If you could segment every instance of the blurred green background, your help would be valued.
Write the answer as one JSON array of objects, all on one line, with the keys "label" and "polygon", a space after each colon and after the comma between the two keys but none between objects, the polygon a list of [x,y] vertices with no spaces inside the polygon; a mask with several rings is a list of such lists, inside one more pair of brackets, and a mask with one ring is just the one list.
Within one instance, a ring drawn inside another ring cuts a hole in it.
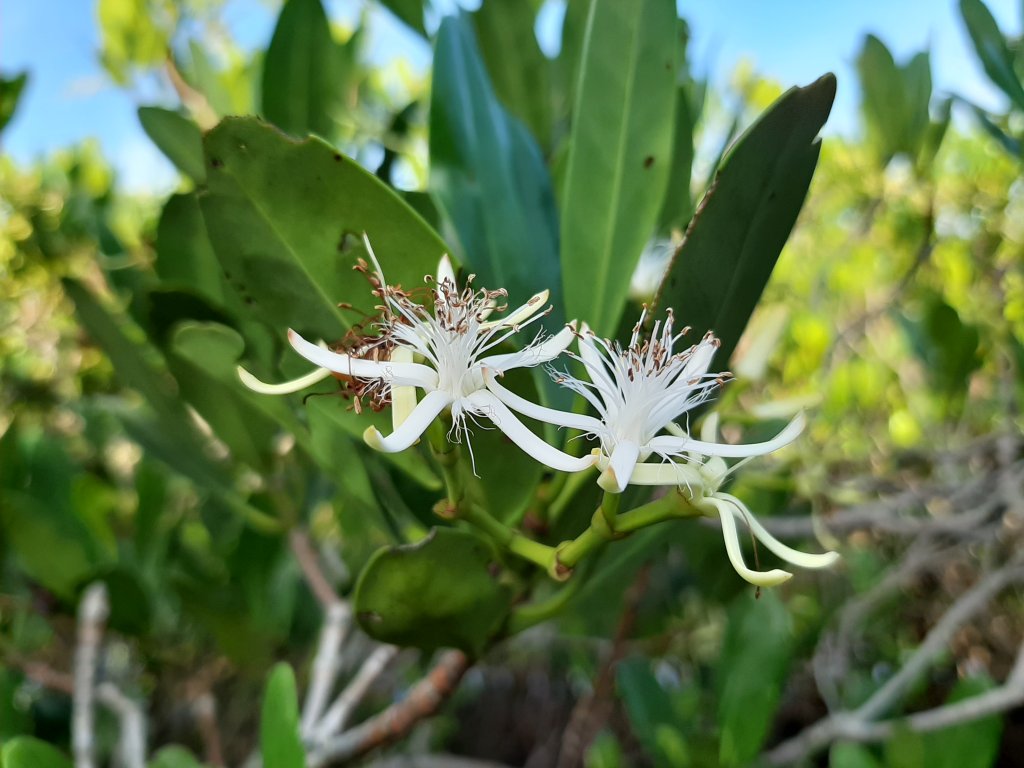
[{"label": "blurred green background", "polygon": [[[562,202],[587,4],[488,1],[445,26],[456,5],[405,0],[363,3],[100,0],[90,7],[88,50],[66,51],[24,20],[25,8],[4,7],[4,34],[102,73],[101,99],[58,105],[60,76],[45,68],[0,72],[0,539],[0,741],[5,768],[65,764],[62,757],[17,757],[41,740],[68,751],[71,708],[57,674],[71,669],[77,603],[87,583],[106,583],[111,607],[103,673],[146,710],[151,766],[242,765],[260,740],[259,702],[272,662],[289,662],[305,687],[322,615],[289,545],[288,530],[310,537],[334,586],[345,596],[377,547],[423,537],[438,481],[418,454],[381,457],[357,442],[366,423],[327,397],[285,403],[238,391],[233,368],[240,359],[268,378],[303,370],[282,348],[283,319],[308,307],[259,292],[282,273],[221,275],[238,230],[217,231],[207,206],[211,144],[247,132],[311,186],[318,166],[277,136],[238,122],[201,137],[227,115],[259,115],[293,137],[317,134],[393,189],[474,269],[487,239],[459,218],[461,182],[508,160],[502,173],[555,195],[546,207],[518,209],[505,199],[472,199],[495,217],[504,253],[558,254],[549,226]],[[802,407],[811,414],[809,432],[782,456],[747,468],[733,488],[779,536],[843,552],[843,563],[832,573],[802,573],[777,591],[755,594],[732,573],[714,528],[686,522],[648,530],[607,551],[558,619],[489,649],[439,716],[418,728],[397,753],[457,755],[509,765],[784,765],[973,767],[1022,765],[1024,731],[1020,544],[1024,512],[1020,429],[1024,340],[1024,45],[1010,5],[964,0],[935,12],[936,47],[907,49],[908,30],[925,26],[923,13],[869,23],[843,61],[835,31],[851,29],[841,16],[818,18],[794,1],[763,24],[742,2],[722,12],[680,6],[671,170],[639,241],[645,245],[629,289],[627,319],[652,294],[732,142],[788,88],[837,69],[840,93],[806,202],[729,366],[736,375],[717,409],[728,423],[764,433]],[[540,469],[514,454],[480,467],[497,507],[509,520],[530,520]],[[459,119],[498,114],[519,132],[498,153],[467,159],[456,152]],[[405,652],[360,705],[363,718],[400,699],[428,667],[429,649]],[[396,231],[386,250],[408,250],[408,284],[436,257],[426,228]],[[102,709],[95,736],[101,757],[120,764],[118,718]],[[781,62],[770,78],[739,57],[740,41],[768,40],[763,57]],[[369,191],[366,217],[385,234],[398,203]],[[457,86],[468,71],[476,81],[477,113],[457,102]],[[594,499],[586,490],[566,504],[565,520],[586,519]],[[216,700],[216,750],[195,704]],[[373,646],[361,636],[346,663],[350,672]],[[100,140],[78,140],[77,113]],[[788,44],[789,28],[815,25],[800,42]],[[286,209],[290,188],[263,191]],[[126,104],[138,106],[128,127],[119,120]],[[343,191],[335,178],[315,190]]]}]

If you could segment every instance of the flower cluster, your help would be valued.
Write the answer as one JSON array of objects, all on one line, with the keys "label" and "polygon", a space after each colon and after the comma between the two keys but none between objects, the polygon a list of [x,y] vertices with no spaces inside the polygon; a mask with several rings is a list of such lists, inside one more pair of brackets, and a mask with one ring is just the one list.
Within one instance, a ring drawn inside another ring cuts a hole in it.
[{"label": "flower cluster", "polygon": [[[730,471],[721,457],[748,458],[767,454],[792,442],[804,428],[802,414],[768,442],[742,445],[714,442],[714,419],[704,420],[711,427],[698,441],[678,421],[713,394],[729,375],[708,372],[719,341],[710,333],[691,347],[681,343],[689,329],[676,330],[672,311],[644,337],[646,310],[634,327],[628,347],[598,337],[586,327],[570,323],[552,336],[540,331],[517,351],[500,353],[497,347],[547,314],[547,290],[537,294],[517,309],[507,313],[505,290],[474,289],[472,275],[460,289],[449,259],[442,257],[436,275],[429,278],[425,301],[388,284],[365,236],[373,269],[371,281],[379,315],[370,335],[361,345],[337,351],[312,343],[290,329],[287,337],[295,350],[318,368],[301,378],[282,384],[265,384],[239,368],[244,384],[267,395],[295,392],[334,374],[355,382],[353,391],[371,393],[376,402],[390,402],[394,429],[385,437],[373,426],[364,433],[365,443],[382,452],[398,452],[413,446],[436,420],[443,419],[452,442],[468,442],[472,423],[487,419],[523,450],[552,469],[572,473],[595,467],[600,471],[598,483],[606,493],[621,494],[629,484],[675,486],[685,490],[695,510],[721,520],[727,553],[738,573],[752,583],[769,587],[790,577],[786,570],[754,571],[744,565],[735,523],[738,518],[775,555],[802,567],[821,568],[835,561],[837,554],[807,555],[791,549],[772,537],[739,499],[719,490]],[[538,405],[505,387],[500,380],[510,370],[548,364],[563,354],[580,364],[586,379],[549,367],[555,381],[580,396],[592,407],[595,416]],[[577,457],[547,443],[524,424],[517,414],[557,426],[576,430],[599,444],[591,453]],[[576,352],[567,351],[574,340]]]}]

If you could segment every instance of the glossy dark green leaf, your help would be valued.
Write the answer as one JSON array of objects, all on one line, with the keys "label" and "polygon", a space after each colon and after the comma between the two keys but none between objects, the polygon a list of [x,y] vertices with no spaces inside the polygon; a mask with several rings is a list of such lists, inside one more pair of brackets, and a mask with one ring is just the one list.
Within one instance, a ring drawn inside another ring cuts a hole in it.
[{"label": "glossy dark green leaf", "polygon": [[543,148],[549,145],[551,128],[551,106],[550,63],[540,50],[535,33],[535,5],[529,2],[505,2],[492,0],[484,3],[471,17],[483,60],[499,101],[511,114],[518,118],[529,128],[532,135]]},{"label": "glossy dark green leaf", "polygon": [[562,202],[562,270],[565,277],[566,315],[587,322],[602,337],[614,334],[625,306],[630,278],[646,242],[654,233],[669,176],[676,98],[676,4],[670,0],[594,0],[590,8],[573,114]]},{"label": "glossy dark green leaf", "polygon": [[153,601],[138,573],[126,567],[115,567],[91,577],[95,581],[101,581],[106,585],[109,598],[110,610],[108,624],[113,630],[126,635],[142,635],[148,632],[152,621]]},{"label": "glossy dark green leaf", "polygon": [[[1004,727],[1004,718],[996,714],[937,731],[920,735],[924,742],[925,758],[924,765],[928,768],[989,768],[997,764]],[[948,706],[982,694],[995,687],[994,682],[986,676],[960,679],[945,702]]]},{"label": "glossy dark green leaf", "polygon": [[1010,99],[1017,109],[1024,109],[1024,88],[1015,71],[1013,54],[1010,50],[1006,39],[989,10],[982,0],[960,0],[960,11],[975,49],[987,75]]},{"label": "glossy dark green leaf", "polygon": [[345,89],[346,69],[341,47],[333,40],[328,19],[320,0],[288,0],[282,9],[271,41],[263,61],[262,98],[262,113],[268,120],[289,133],[300,136],[311,133],[328,137],[332,132],[335,114],[341,107]]},{"label": "glossy dark green leaf", "polygon": [[474,654],[480,653],[498,630],[511,605],[512,589],[501,580],[501,569],[490,546],[475,535],[449,528],[434,529],[429,537],[414,545],[391,547],[379,551],[368,563],[358,582],[354,605],[360,625],[371,636],[381,641],[428,650],[444,647],[456,647]]},{"label": "glossy dark green leaf", "polygon": [[278,768],[305,768],[305,753],[299,732],[299,717],[297,693],[294,673],[288,664],[283,662],[276,665],[271,672],[264,695],[260,726],[260,742],[263,765]]},{"label": "glossy dark green leaf", "polygon": [[835,76],[827,75],[807,87],[790,89],[741,136],[725,159],[713,185],[701,203],[680,249],[676,252],[660,288],[656,308],[674,308],[679,323],[691,326],[696,340],[709,330],[713,330],[723,344],[716,361],[717,368],[724,368],[762,292],[800,211],[818,159],[820,143],[816,138],[829,113],[835,94]]},{"label": "glossy dark green leaf", "polygon": [[53,746],[36,738],[25,736],[19,736],[5,743],[0,750],[0,764],[5,768],[72,768],[71,760]]},{"label": "glossy dark green leaf", "polygon": [[732,605],[718,669],[717,685],[719,693],[720,761],[723,766],[747,765],[758,753],[773,721],[794,648],[791,622],[786,608],[773,591],[768,590],[761,593],[757,599],[749,593],[740,595]]},{"label": "glossy dark green leaf", "polygon": [[[452,16],[443,20],[436,40],[430,120],[431,186],[441,209],[453,226],[466,267],[478,275],[480,286],[508,289],[513,308],[540,290],[549,289],[554,306],[560,309],[561,282],[558,259],[558,226],[550,177],[535,141],[519,121],[509,115],[497,100],[479,54],[471,27],[465,18]],[[561,318],[556,314],[551,323],[556,325]]]},{"label": "glossy dark green leaf", "polygon": [[156,107],[139,107],[138,116],[143,128],[152,141],[177,168],[197,183],[202,184],[205,179],[205,168],[202,150],[202,136],[199,127],[189,118],[175,111]]},{"label": "glossy dark green leaf", "polygon": [[28,78],[27,72],[23,72],[11,78],[0,77],[0,132],[4,129],[13,117],[15,113]]},{"label": "glossy dark green leaf", "polygon": [[447,249],[439,237],[400,197],[367,171],[317,138],[295,142],[270,126],[252,118],[227,119],[206,135],[205,148],[209,172],[208,191],[201,195],[200,203],[210,240],[230,284],[242,296],[252,316],[280,330],[282,340],[288,327],[334,342],[364,316],[338,309],[343,301],[369,313],[374,304],[367,281],[351,269],[358,258],[366,257],[360,235],[366,231],[389,282],[409,287],[422,285],[424,276],[435,272],[439,258]]}]

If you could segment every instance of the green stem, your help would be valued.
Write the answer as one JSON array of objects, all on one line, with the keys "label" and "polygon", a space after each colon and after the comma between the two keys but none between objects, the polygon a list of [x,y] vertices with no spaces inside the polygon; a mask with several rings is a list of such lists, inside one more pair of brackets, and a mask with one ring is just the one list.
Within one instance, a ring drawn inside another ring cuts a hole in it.
[{"label": "green stem", "polygon": [[[566,606],[580,591],[586,580],[587,573],[578,573],[575,577],[555,592],[543,600],[517,607],[511,614],[507,626],[507,635],[514,635],[524,631],[561,613]],[[595,557],[587,562],[592,563],[596,561]]]}]

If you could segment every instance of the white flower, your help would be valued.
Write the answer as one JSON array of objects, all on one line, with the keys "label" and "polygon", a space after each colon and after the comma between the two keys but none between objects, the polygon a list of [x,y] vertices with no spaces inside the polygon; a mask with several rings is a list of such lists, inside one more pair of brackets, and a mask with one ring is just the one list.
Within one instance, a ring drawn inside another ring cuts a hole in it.
[{"label": "white flower", "polygon": [[746,445],[716,444],[692,439],[685,430],[676,428],[673,435],[660,434],[682,415],[709,398],[713,390],[723,382],[723,375],[707,373],[719,341],[709,332],[699,343],[679,352],[673,350],[688,329],[675,334],[671,310],[663,324],[656,322],[650,340],[639,340],[646,309],[634,329],[629,346],[623,350],[617,343],[601,339],[585,328],[578,340],[579,355],[573,355],[585,368],[590,381],[578,379],[566,373],[556,374],[556,380],[584,397],[596,410],[600,417],[568,413],[536,405],[508,391],[491,377],[488,387],[509,406],[528,416],[560,426],[575,428],[600,441],[602,474],[598,483],[607,491],[618,493],[624,490],[643,461],[654,454],[664,462],[692,453],[710,456],[744,457],[766,454],[792,441],[802,428],[802,422],[797,421],[769,442]]},{"label": "white flower", "polygon": [[[518,446],[552,468],[564,471],[579,471],[593,465],[593,456],[573,457],[548,445],[526,427],[486,386],[485,371],[501,374],[516,368],[530,367],[549,362],[563,352],[576,335],[572,325],[551,336],[539,335],[516,353],[488,354],[517,331],[542,317],[548,291],[543,291],[500,320],[486,320],[492,312],[501,311],[506,292],[457,288],[451,262],[443,256],[430,292],[429,309],[401,290],[387,285],[368,241],[363,239],[376,271],[375,294],[382,300],[379,342],[374,345],[377,350],[389,350],[383,359],[370,359],[334,352],[308,341],[289,329],[289,341],[297,352],[320,368],[302,379],[274,387],[275,392],[295,391],[300,381],[307,384],[333,373],[348,377],[374,389],[375,396],[391,398],[396,429],[386,437],[372,426],[363,435],[370,447],[386,452],[399,452],[414,444],[433,421],[445,411],[450,411],[452,423],[448,438],[458,441],[469,434],[468,419],[488,418]],[[239,371],[247,385],[265,392],[268,387]],[[416,403],[414,389],[422,389],[425,395]]]},{"label": "white flower", "polygon": [[[612,493],[622,492],[627,485],[678,485],[704,515],[720,517],[728,556],[735,569],[747,582],[768,587],[789,579],[791,573],[778,569],[765,572],[752,570],[744,563],[736,526],[737,517],[747,524],[754,536],[776,555],[803,568],[829,567],[839,556],[833,551],[818,556],[799,552],[774,539],[739,499],[719,490],[724,480],[738,465],[728,468],[720,457],[752,457],[767,454],[792,442],[803,430],[806,421],[801,413],[773,439],[761,443],[738,445],[715,442],[715,419],[707,418],[701,441],[692,437],[674,421],[710,396],[713,389],[723,382],[722,375],[707,373],[718,342],[710,333],[697,344],[677,353],[673,348],[686,331],[674,334],[671,310],[663,325],[656,322],[650,340],[639,340],[644,315],[636,325],[628,349],[585,332],[579,337],[579,359],[588,374],[589,382],[561,373],[556,380],[583,396],[594,408],[601,418],[540,407],[505,389],[492,377],[487,384],[506,404],[524,414],[549,423],[579,430],[601,442],[595,452],[601,488]],[[657,461],[645,462],[651,455],[659,457]]]}]

